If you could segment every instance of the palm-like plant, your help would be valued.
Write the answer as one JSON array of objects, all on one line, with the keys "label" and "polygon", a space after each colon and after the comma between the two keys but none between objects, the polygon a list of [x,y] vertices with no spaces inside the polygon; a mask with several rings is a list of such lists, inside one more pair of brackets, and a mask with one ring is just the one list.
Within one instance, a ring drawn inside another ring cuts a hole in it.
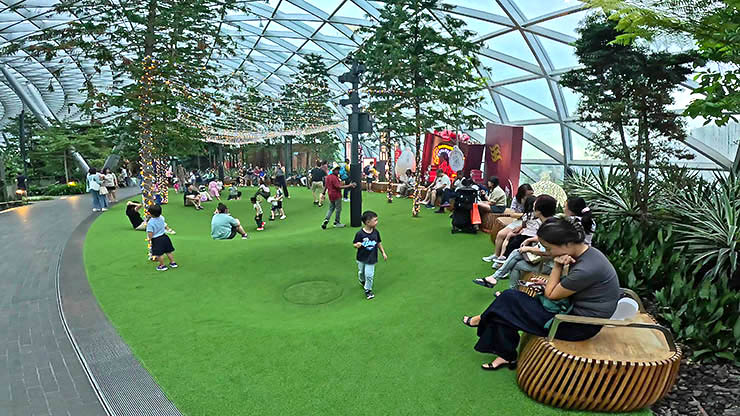
[{"label": "palm-like plant", "polygon": [[[578,196],[584,198],[589,204],[597,215],[603,219],[614,220],[627,217],[632,218],[639,218],[642,214],[638,203],[635,199],[631,181],[626,170],[618,167],[612,167],[607,170],[601,169],[595,172],[587,171],[576,173],[567,179],[564,185],[569,196]],[[653,203],[656,199],[656,190],[651,188],[649,207],[658,206]]]},{"label": "palm-like plant", "polygon": [[702,266],[712,266],[706,277],[713,280],[732,277],[737,272],[738,256],[740,252],[740,216],[738,212],[740,208],[740,178],[733,172],[726,176],[717,175],[713,184],[708,189],[700,189],[695,192],[675,194],[669,198],[668,208],[675,224],[675,229],[679,236],[678,243],[686,248],[688,254],[692,256],[692,263]]}]

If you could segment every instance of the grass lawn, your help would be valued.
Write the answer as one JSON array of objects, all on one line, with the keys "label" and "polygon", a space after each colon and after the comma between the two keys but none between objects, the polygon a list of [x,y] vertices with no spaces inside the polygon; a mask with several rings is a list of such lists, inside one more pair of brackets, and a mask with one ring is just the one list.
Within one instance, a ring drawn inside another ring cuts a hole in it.
[{"label": "grass lawn", "polygon": [[[492,291],[473,284],[472,279],[490,272],[490,266],[479,259],[492,250],[488,234],[451,234],[449,217],[423,208],[419,218],[410,217],[410,200],[403,199],[387,204],[384,194],[363,194],[365,208],[378,212],[381,237],[390,259],[376,266],[375,299],[367,301],[357,279],[353,238],[356,228],[320,230],[326,208],[313,207],[309,190],[293,187],[284,203],[287,220],[268,221],[268,203],[264,203],[266,231],[256,232],[250,200],[224,201],[247,228],[250,240],[213,241],[210,237],[210,221],[216,202],[205,203],[203,212],[183,207],[181,195],[171,193],[171,204],[163,206],[163,215],[178,234],[171,236],[180,268],[159,273],[146,257],[145,233],[132,230],[120,203],[93,223],[85,241],[84,258],[89,282],[106,315],[175,405],[186,415],[553,415],[574,413],[547,407],[527,398],[517,387],[514,371],[483,372],[478,366],[495,357],[474,352],[475,331],[462,325],[461,316],[480,313],[492,301]],[[343,222],[349,223],[349,203],[344,203]],[[253,194],[256,188],[242,188],[246,196]]]}]

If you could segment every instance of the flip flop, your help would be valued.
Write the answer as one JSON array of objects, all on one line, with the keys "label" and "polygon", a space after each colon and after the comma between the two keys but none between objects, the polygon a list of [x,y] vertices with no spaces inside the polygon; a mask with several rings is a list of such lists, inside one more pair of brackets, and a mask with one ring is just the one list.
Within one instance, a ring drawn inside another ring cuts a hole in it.
[{"label": "flip flop", "polygon": [[462,320],[463,324],[472,328],[476,328],[478,326],[476,325],[471,325],[470,323],[472,319],[472,317],[468,316],[464,316]]},{"label": "flip flop", "polygon": [[495,371],[504,368],[508,368],[512,370],[516,369],[517,365],[517,361],[513,361],[511,362],[505,363],[494,367],[492,363],[485,363],[481,365],[481,369],[488,371]]},{"label": "flip flop", "polygon": [[483,278],[473,279],[473,283],[483,286],[487,288],[494,288],[497,282],[493,284],[492,284]]}]

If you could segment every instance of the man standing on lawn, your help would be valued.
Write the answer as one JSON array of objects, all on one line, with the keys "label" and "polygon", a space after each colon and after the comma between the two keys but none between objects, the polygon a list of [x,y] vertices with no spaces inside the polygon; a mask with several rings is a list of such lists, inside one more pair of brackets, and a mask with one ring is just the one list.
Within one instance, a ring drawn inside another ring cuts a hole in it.
[{"label": "man standing on lawn", "polygon": [[353,188],[357,185],[354,182],[346,185],[342,185],[338,175],[340,170],[340,166],[335,164],[330,175],[326,177],[325,181],[330,203],[328,211],[324,220],[321,226],[322,229],[326,229],[331,216],[333,212],[336,212],[334,226],[336,228],[341,228],[346,226],[340,222],[340,218],[342,206],[342,189]]}]

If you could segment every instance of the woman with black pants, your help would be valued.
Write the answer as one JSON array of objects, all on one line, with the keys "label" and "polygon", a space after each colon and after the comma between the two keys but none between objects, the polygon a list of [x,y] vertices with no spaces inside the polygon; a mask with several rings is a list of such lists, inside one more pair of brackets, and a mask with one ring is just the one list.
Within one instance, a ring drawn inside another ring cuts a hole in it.
[{"label": "woman with black pants", "polygon": [[283,166],[278,162],[275,175],[276,177],[276,186],[280,186],[283,190],[284,195],[288,198],[290,197],[285,176],[285,170]]},{"label": "woman with black pants", "polygon": [[[585,244],[585,232],[577,217],[549,218],[537,231],[540,244],[546,249],[544,255],[554,257],[554,265],[548,281],[532,279],[533,282],[544,285],[544,294],[532,297],[515,289],[504,290],[482,314],[470,317],[463,317],[463,324],[477,329],[478,341],[474,347],[476,351],[498,355],[494,361],[482,365],[482,370],[515,369],[520,330],[538,336],[547,336],[552,320],[558,312],[579,316],[601,318],[610,318],[615,311],[621,292],[616,271],[604,254],[595,248]],[[585,340],[594,336],[601,330],[600,326],[564,323],[558,327],[556,338],[571,341]]]}]

